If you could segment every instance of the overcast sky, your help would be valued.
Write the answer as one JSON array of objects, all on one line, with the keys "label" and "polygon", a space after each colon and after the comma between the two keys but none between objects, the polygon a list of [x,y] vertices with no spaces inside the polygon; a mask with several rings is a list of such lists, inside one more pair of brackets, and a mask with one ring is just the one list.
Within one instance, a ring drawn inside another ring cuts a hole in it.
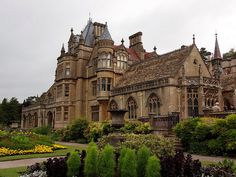
[{"label": "overcast sky", "polygon": [[126,47],[129,45],[128,36],[139,31],[143,31],[143,42],[144,46],[147,51],[152,51],[155,44],[157,47],[157,53],[162,54],[178,48],[184,44],[189,46],[192,42],[192,34],[195,34],[198,48],[205,47],[213,53],[215,38],[214,34],[217,32],[221,53],[224,53],[236,47],[236,25],[235,21],[236,15],[236,0],[230,0],[224,1],[220,0],[0,0],[0,60],[1,64],[0,75],[0,100],[5,98],[17,97],[21,102],[29,96],[36,95],[40,95],[48,89],[53,84],[57,59],[63,42],[67,45],[70,33],[70,28],[74,27],[74,33],[80,33],[86,24],[90,13],[93,22],[97,21],[103,23],[107,22],[109,30],[116,44],[120,44],[121,39],[124,38]]}]

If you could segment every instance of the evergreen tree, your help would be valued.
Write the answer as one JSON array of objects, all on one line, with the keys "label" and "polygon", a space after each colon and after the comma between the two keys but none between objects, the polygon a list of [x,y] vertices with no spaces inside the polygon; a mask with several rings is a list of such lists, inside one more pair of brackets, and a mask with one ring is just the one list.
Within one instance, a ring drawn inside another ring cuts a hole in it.
[{"label": "evergreen tree", "polygon": [[161,172],[160,160],[154,155],[155,156],[151,156],[148,160],[147,166],[146,169],[146,173],[145,177],[161,177],[161,175],[160,170]]},{"label": "evergreen tree", "polygon": [[93,142],[91,142],[91,144],[90,142],[87,150],[87,154],[85,160],[84,172],[86,177],[95,177],[97,176],[97,172],[98,156],[98,150],[97,145]]},{"label": "evergreen tree", "polygon": [[80,159],[79,155],[76,151],[72,151],[74,152],[71,152],[69,157],[67,161],[67,175],[68,177],[72,177],[79,176],[80,164]]},{"label": "evergreen tree", "polygon": [[150,150],[144,145],[138,150],[137,155],[137,171],[138,177],[143,177],[145,176],[145,172],[148,160],[150,156]]},{"label": "evergreen tree", "polygon": [[98,167],[99,177],[114,177],[115,173],[115,165],[116,167],[115,159],[114,148],[112,146],[108,145],[106,145],[101,154],[100,159],[99,157]]},{"label": "evergreen tree", "polygon": [[136,159],[135,151],[130,149],[127,149],[127,152],[126,152],[123,160],[121,160],[122,164],[121,162],[121,172],[120,176],[123,177],[137,177],[137,173],[136,168],[137,168]]}]

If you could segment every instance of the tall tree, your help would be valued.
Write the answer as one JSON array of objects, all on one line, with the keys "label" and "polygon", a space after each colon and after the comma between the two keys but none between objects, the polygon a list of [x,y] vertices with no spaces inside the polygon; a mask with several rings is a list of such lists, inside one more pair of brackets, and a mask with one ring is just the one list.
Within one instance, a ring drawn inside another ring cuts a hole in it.
[{"label": "tall tree", "polygon": [[17,98],[13,97],[12,97],[9,102],[6,98],[3,99],[1,104],[0,105],[0,124],[2,124],[6,126],[8,126],[12,123],[15,122],[19,122],[21,117],[21,105],[18,101]]}]

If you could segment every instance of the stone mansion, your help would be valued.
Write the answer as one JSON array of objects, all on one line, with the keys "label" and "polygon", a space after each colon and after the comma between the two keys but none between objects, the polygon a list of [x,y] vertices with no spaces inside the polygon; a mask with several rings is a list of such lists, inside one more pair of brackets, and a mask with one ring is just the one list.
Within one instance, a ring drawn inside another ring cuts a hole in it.
[{"label": "stone mansion", "polygon": [[[57,63],[55,80],[49,89],[40,96],[25,102],[22,111],[22,115],[21,128],[27,128],[45,126],[50,126],[54,128],[61,128],[66,126],[75,119],[84,118],[90,121],[103,121],[110,120],[111,116],[108,110],[119,109],[126,109],[125,119],[133,120],[146,117],[151,113],[160,116],[168,115],[173,112],[178,112],[180,119],[202,115],[205,108],[211,108],[218,101],[222,111],[227,103],[228,107],[236,105],[235,86],[236,81],[233,73],[236,73],[236,60],[223,61],[216,36],[214,54],[207,63],[202,59],[193,37],[193,44],[186,46],[184,45],[180,48],[164,54],[158,54],[155,46],[153,51],[146,51],[142,42],[142,32],[137,32],[129,37],[129,47],[124,45],[124,40],[122,39],[120,44],[115,44],[106,24],[94,22],[90,19],[85,27],[80,34],[75,34],[72,28],[68,43],[68,50],[62,46],[60,55],[57,59]],[[222,76],[227,69],[226,82],[230,76],[232,84],[221,81]],[[220,84],[224,82],[224,87]]]}]

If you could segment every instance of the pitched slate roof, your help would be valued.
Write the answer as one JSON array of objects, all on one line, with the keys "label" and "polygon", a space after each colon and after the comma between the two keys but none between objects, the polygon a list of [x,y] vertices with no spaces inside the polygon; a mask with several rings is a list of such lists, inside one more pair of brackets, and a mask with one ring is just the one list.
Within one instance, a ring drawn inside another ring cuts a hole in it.
[{"label": "pitched slate roof", "polygon": [[[94,29],[94,28],[93,24],[91,20],[89,20],[85,28],[82,33],[83,39],[84,37],[85,45],[90,46],[92,46],[93,45],[94,37],[93,33]],[[78,36],[78,40],[79,42],[79,38]]]},{"label": "pitched slate roof", "polygon": [[190,53],[194,45],[190,45],[192,46],[185,47],[162,55],[157,56],[157,57],[144,60],[138,63],[131,66],[124,74],[118,82],[116,86],[115,85],[116,88],[139,83],[167,77],[174,77],[180,69],[181,68],[183,63],[187,57]]}]

